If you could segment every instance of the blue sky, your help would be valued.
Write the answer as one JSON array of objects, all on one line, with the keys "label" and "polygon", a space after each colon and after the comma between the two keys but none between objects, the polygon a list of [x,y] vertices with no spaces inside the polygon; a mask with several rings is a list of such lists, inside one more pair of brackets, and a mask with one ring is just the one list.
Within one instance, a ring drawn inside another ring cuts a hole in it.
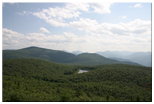
[{"label": "blue sky", "polygon": [[72,51],[76,51],[76,50],[88,52],[107,51],[151,51],[151,3],[10,3],[3,3],[3,49],[17,49],[26,47],[34,45],[46,48],[53,49]]}]

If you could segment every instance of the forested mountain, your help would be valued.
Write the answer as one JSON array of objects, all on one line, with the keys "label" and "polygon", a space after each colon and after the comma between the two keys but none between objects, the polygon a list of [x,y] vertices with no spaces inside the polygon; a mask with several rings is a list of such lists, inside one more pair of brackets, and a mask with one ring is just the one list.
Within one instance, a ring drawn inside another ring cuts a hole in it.
[{"label": "forested mountain", "polygon": [[54,62],[61,63],[73,64],[82,65],[95,65],[112,64],[116,64],[118,63],[125,64],[140,65],[134,62],[126,62],[126,61],[124,62],[111,59],[105,57],[95,53],[83,53],[78,55],[74,55],[74,54],[62,51],[56,50],[47,49],[43,48],[35,47],[27,47],[29,48],[25,48],[17,50],[3,50],[3,59],[7,59],[20,58],[33,58],[42,59]]},{"label": "forested mountain", "polygon": [[[134,66],[130,65],[118,64],[111,65],[89,66],[89,67],[59,64],[49,62],[44,60],[34,59],[26,59],[7,59],[3,61],[3,101],[152,101],[152,78],[151,67]],[[78,74],[79,69],[85,69],[89,71],[85,73]]]}]

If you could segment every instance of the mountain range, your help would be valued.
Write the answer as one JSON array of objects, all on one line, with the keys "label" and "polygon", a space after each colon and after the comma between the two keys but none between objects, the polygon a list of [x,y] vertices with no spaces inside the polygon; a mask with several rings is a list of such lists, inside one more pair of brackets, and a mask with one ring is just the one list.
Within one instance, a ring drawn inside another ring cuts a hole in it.
[{"label": "mountain range", "polygon": [[120,61],[113,59],[107,58],[103,56],[96,53],[82,53],[78,55],[75,55],[71,53],[63,51],[57,50],[48,49],[37,47],[32,46],[34,47],[29,47],[21,49],[15,50],[3,50],[3,60],[7,59],[22,58],[33,58],[42,59],[58,63],[71,64],[82,65],[86,65],[90,66],[95,65],[114,64],[123,64],[140,65],[134,62],[128,61]]}]

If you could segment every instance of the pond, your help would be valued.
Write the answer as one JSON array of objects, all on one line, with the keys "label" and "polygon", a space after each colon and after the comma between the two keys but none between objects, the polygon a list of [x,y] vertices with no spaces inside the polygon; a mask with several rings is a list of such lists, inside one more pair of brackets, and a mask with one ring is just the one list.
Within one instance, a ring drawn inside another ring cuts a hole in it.
[{"label": "pond", "polygon": [[80,69],[79,70],[78,74],[88,72],[88,70],[84,70]]}]

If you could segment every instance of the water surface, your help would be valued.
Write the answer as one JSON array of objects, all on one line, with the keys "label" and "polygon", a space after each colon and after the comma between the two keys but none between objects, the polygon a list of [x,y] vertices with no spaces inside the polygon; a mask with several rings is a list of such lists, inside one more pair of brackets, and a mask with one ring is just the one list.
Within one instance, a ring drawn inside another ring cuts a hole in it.
[{"label": "water surface", "polygon": [[83,73],[88,72],[88,70],[84,70],[80,69],[78,73],[81,74],[79,73]]}]

